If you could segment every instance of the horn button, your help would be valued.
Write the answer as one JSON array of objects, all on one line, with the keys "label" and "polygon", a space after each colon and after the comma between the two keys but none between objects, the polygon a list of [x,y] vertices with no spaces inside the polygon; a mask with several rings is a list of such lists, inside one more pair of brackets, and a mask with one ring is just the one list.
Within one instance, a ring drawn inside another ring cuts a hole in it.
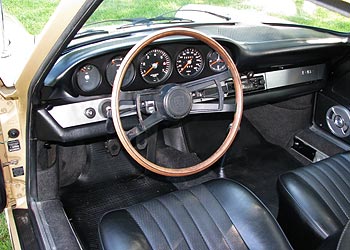
[{"label": "horn button", "polygon": [[190,92],[185,88],[180,86],[173,86],[169,88],[167,88],[167,87],[163,89],[163,106],[166,116],[171,119],[179,119],[183,118],[188,115],[192,107],[192,96]]}]

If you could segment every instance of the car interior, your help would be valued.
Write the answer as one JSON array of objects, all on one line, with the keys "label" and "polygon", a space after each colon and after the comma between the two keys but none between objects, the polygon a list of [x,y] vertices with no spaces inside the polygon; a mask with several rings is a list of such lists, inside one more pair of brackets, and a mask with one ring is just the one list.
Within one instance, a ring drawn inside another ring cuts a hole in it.
[{"label": "car interior", "polygon": [[[346,153],[350,146],[350,59],[347,39],[329,31],[289,25],[257,24],[205,24],[189,23],[175,26],[200,32],[213,39],[225,50],[239,72],[238,80],[232,76],[232,66],[218,51],[203,40],[175,33],[155,40],[141,48],[130,57],[129,52],[146,36],[155,31],[161,33],[161,27],[115,37],[74,40],[65,48],[46,76],[31,89],[29,147],[31,161],[29,203],[35,217],[33,233],[45,234],[44,245],[58,246],[62,249],[263,249],[335,249],[350,217],[350,155]],[[189,175],[177,176],[157,174],[143,167],[126,148],[117,135],[115,123],[119,123],[137,154],[154,164],[176,170],[200,164],[216,154],[232,129],[238,108],[235,84],[239,83],[243,91],[243,110],[233,143],[206,168]],[[159,112],[165,116],[158,120],[152,120]],[[112,91],[117,91],[119,96],[112,95]],[[131,58],[126,64],[124,58]]]}]

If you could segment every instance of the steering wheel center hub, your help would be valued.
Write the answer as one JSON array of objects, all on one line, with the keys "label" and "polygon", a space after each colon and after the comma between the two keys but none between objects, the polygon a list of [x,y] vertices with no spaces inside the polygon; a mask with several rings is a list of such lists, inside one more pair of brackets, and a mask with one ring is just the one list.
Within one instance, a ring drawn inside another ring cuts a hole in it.
[{"label": "steering wheel center hub", "polygon": [[175,119],[179,119],[183,118],[188,115],[192,107],[192,96],[190,92],[185,88],[180,86],[176,86],[172,87],[167,90],[163,99],[163,105],[165,112],[170,118]]}]

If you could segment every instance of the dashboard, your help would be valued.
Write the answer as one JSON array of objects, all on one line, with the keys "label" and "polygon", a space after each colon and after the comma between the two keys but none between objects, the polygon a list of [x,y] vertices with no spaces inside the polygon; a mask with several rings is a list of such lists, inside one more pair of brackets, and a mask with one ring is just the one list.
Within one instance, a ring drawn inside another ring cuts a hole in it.
[{"label": "dashboard", "polygon": [[[106,107],[110,108],[111,102],[110,97],[115,76],[124,57],[135,43],[140,39],[140,35],[119,38],[109,39],[68,49],[62,54],[47,76],[40,91],[40,102],[37,106],[36,122],[41,125],[37,131],[37,137],[43,140],[66,142],[89,138],[106,134],[106,121],[108,117]],[[221,31],[218,27],[208,26],[206,33],[218,41],[230,55],[236,64],[241,75],[245,105],[258,105],[317,91],[324,87],[328,72],[327,65],[331,58],[342,53],[342,43],[330,44],[322,43],[322,38],[319,44],[311,44],[303,37],[295,41],[295,32],[288,37],[281,40],[277,35],[279,31],[285,36],[286,28],[277,29],[272,26],[268,32],[276,32],[268,42],[265,36],[260,39],[249,33],[249,39],[241,39],[247,30],[241,28],[225,27]],[[219,78],[228,71],[226,64],[222,61],[219,54],[203,43],[184,37],[172,37],[158,41],[142,50],[129,67],[123,82],[122,91],[126,93],[159,88],[167,84],[184,84],[194,81]],[[234,105],[234,94],[232,78],[228,77],[220,81],[225,98],[225,103]],[[214,86],[210,86],[193,97],[199,102],[213,102],[217,97]],[[136,115],[135,103],[126,103],[120,106],[124,108],[123,117],[128,118]],[[198,29],[202,31],[206,29],[201,25]],[[234,112],[230,108],[222,112]],[[309,35],[314,38],[314,31]],[[305,29],[301,34],[305,36]],[[266,31],[268,26],[263,26]],[[253,27],[247,27],[248,31]],[[225,36],[221,35],[225,30]],[[235,36],[240,34],[239,39]]]}]

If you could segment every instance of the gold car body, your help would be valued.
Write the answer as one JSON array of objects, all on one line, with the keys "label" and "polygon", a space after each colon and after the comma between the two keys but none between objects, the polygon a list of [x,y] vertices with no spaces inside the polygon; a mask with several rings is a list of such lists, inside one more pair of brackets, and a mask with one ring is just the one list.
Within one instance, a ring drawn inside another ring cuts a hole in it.
[{"label": "gold car body", "polygon": [[[41,34],[31,54],[22,71],[15,82],[14,87],[7,87],[1,80],[0,95],[0,118],[1,130],[0,141],[3,142],[0,146],[0,158],[3,168],[7,198],[7,205],[5,211],[12,243],[14,249],[21,249],[17,232],[12,213],[12,209],[17,208],[27,208],[26,191],[26,175],[29,165],[29,161],[26,157],[26,146],[28,135],[28,119],[28,92],[31,85],[35,85],[35,77],[43,71],[42,67],[46,68],[45,61],[50,53],[52,53],[54,48],[58,48],[60,43],[64,40],[64,34],[70,30],[66,27],[71,27],[74,19],[79,11],[88,8],[92,1],[80,0],[68,1],[70,0],[63,0],[59,5]],[[11,152],[5,143],[11,140],[6,132],[13,128],[17,129],[20,133],[19,137],[15,139],[19,141],[20,150]],[[22,168],[24,173],[16,177],[12,173],[18,168]]]}]

